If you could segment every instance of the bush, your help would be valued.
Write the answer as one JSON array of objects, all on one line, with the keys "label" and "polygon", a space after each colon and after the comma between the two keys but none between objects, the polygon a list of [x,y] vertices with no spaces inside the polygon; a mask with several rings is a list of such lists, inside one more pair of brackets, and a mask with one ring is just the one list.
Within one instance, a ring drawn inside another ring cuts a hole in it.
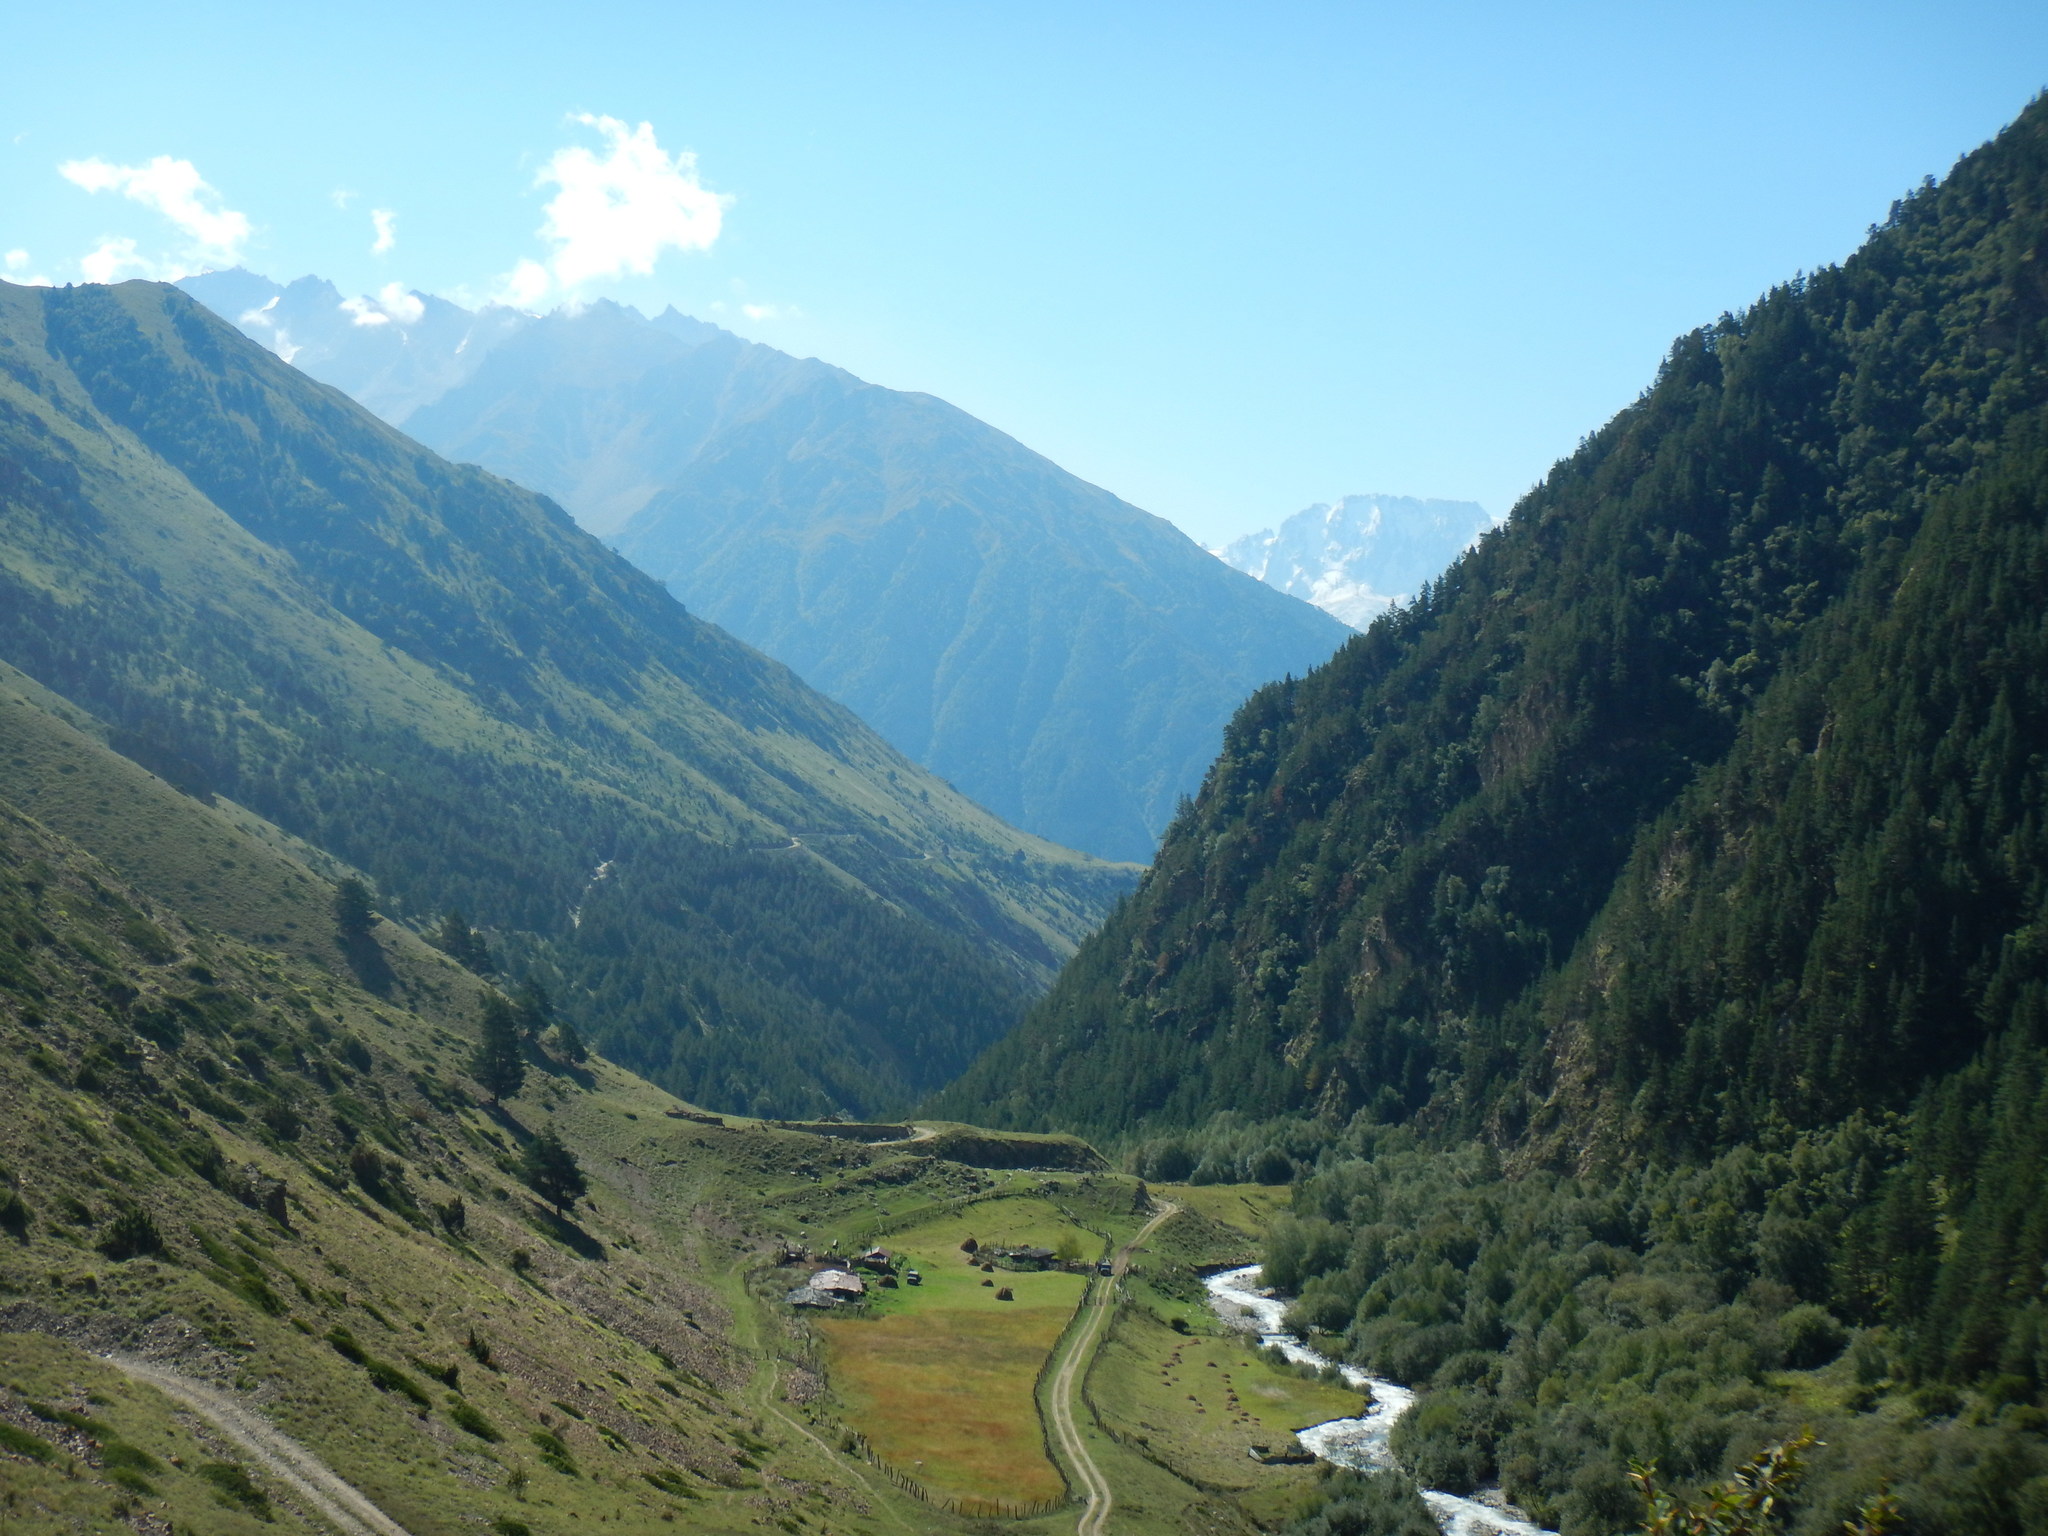
[{"label": "bush", "polygon": [[1425,1395],[1393,1428],[1389,1448],[1420,1485],[1464,1496],[1491,1480],[1494,1473],[1494,1416],[1489,1411],[1493,1399],[1455,1388]]},{"label": "bush", "polygon": [[214,1462],[204,1464],[197,1469],[198,1475],[213,1485],[217,1498],[225,1507],[242,1509],[267,1522],[275,1520],[267,1497],[240,1466],[227,1463]]},{"label": "bush", "polygon": [[449,1411],[450,1418],[459,1427],[471,1435],[490,1443],[499,1443],[503,1436],[493,1423],[478,1410],[467,1402],[457,1399],[452,1402]]},{"label": "bush", "polygon": [[531,1432],[530,1438],[544,1463],[566,1476],[575,1477],[579,1473],[566,1443],[551,1431],[539,1430]]},{"label": "bush", "polygon": [[114,1262],[123,1262],[138,1257],[160,1253],[164,1247],[161,1235],[149,1213],[139,1208],[130,1208],[117,1214],[98,1244],[99,1251]]},{"label": "bush", "polygon": [[1397,1472],[1379,1472],[1362,1475],[1347,1472],[1334,1475],[1318,1490],[1318,1502],[1309,1512],[1286,1527],[1283,1536],[1440,1536],[1438,1525],[1413,1487]]},{"label": "bush", "polygon": [[1268,1147],[1258,1155],[1251,1170],[1253,1181],[1262,1185],[1281,1185],[1291,1183],[1294,1177],[1295,1169],[1293,1162],[1283,1151],[1276,1147]]},{"label": "bush", "polygon": [[365,1368],[375,1386],[381,1391],[399,1394],[409,1399],[422,1409],[431,1408],[431,1400],[417,1382],[393,1365],[372,1359],[364,1362]]},{"label": "bush", "polygon": [[1809,1303],[1794,1307],[1784,1314],[1778,1325],[1781,1347],[1786,1365],[1795,1370],[1816,1369],[1833,1361],[1841,1354],[1848,1341],[1847,1331],[1825,1308]]},{"label": "bush", "polygon": [[0,1449],[38,1461],[51,1461],[56,1455],[55,1448],[47,1442],[4,1421],[0,1421]]}]

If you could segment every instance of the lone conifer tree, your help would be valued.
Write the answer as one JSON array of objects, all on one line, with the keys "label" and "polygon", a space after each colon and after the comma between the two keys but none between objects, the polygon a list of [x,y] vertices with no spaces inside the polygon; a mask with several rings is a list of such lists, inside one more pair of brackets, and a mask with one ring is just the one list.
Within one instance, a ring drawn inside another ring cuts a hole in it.
[{"label": "lone conifer tree", "polygon": [[553,1126],[542,1129],[523,1149],[520,1165],[521,1176],[532,1189],[553,1205],[558,1216],[565,1216],[587,1192],[587,1181],[573,1153],[562,1141]]},{"label": "lone conifer tree", "polygon": [[472,1075],[491,1097],[494,1104],[518,1092],[524,1081],[526,1066],[522,1051],[517,1015],[508,1000],[495,991],[486,991],[483,1002],[480,1041],[471,1063]]},{"label": "lone conifer tree", "polygon": [[375,915],[370,894],[363,881],[353,876],[342,880],[336,887],[333,908],[338,930],[345,941],[366,936],[370,931]]}]

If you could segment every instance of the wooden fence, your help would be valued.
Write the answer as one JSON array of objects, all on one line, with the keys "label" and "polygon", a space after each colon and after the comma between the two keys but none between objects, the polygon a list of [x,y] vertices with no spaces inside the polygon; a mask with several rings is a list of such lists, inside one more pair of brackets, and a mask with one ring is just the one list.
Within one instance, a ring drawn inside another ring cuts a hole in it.
[{"label": "wooden fence", "polygon": [[842,1440],[901,1490],[925,1504],[948,1513],[974,1518],[1027,1519],[1051,1514],[1073,1502],[1070,1491],[1038,1501],[1018,1501],[970,1496],[953,1496],[936,1492],[879,1455],[859,1431],[842,1427]]}]

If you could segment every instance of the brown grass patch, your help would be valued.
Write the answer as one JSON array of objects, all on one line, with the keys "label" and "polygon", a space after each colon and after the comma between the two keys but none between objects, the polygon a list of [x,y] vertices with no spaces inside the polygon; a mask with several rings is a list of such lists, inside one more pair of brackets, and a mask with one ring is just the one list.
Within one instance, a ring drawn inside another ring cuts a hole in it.
[{"label": "brown grass patch", "polygon": [[1036,1376],[1072,1313],[1085,1283],[1075,1275],[1018,1276],[1019,1301],[1000,1303],[976,1286],[969,1303],[924,1306],[877,1319],[829,1318],[820,1323],[829,1350],[831,1382],[850,1419],[883,1458],[942,1495],[1031,1501],[1059,1496],[1065,1487],[1058,1471],[1046,1456],[1034,1398]]}]

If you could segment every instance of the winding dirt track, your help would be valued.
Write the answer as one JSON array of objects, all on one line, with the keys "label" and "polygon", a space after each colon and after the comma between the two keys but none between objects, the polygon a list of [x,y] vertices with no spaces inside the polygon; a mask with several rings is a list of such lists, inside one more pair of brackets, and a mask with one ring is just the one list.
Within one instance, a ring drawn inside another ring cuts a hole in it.
[{"label": "winding dirt track", "polygon": [[1127,1272],[1132,1254],[1155,1229],[1179,1210],[1179,1206],[1167,1202],[1141,1230],[1116,1253],[1111,1278],[1093,1280],[1082,1305],[1088,1313],[1066,1356],[1053,1377],[1049,1398],[1051,1426],[1062,1450],[1082,1482],[1088,1504],[1077,1525],[1077,1536],[1102,1536],[1114,1502],[1109,1484],[1094,1462],[1075,1422],[1073,1407],[1080,1382],[1099,1342],[1100,1332],[1114,1309],[1116,1284]]},{"label": "winding dirt track", "polygon": [[407,1531],[305,1448],[228,1394],[196,1380],[132,1357],[109,1353],[100,1357],[126,1374],[157,1389],[205,1419],[346,1536],[411,1536]]}]

